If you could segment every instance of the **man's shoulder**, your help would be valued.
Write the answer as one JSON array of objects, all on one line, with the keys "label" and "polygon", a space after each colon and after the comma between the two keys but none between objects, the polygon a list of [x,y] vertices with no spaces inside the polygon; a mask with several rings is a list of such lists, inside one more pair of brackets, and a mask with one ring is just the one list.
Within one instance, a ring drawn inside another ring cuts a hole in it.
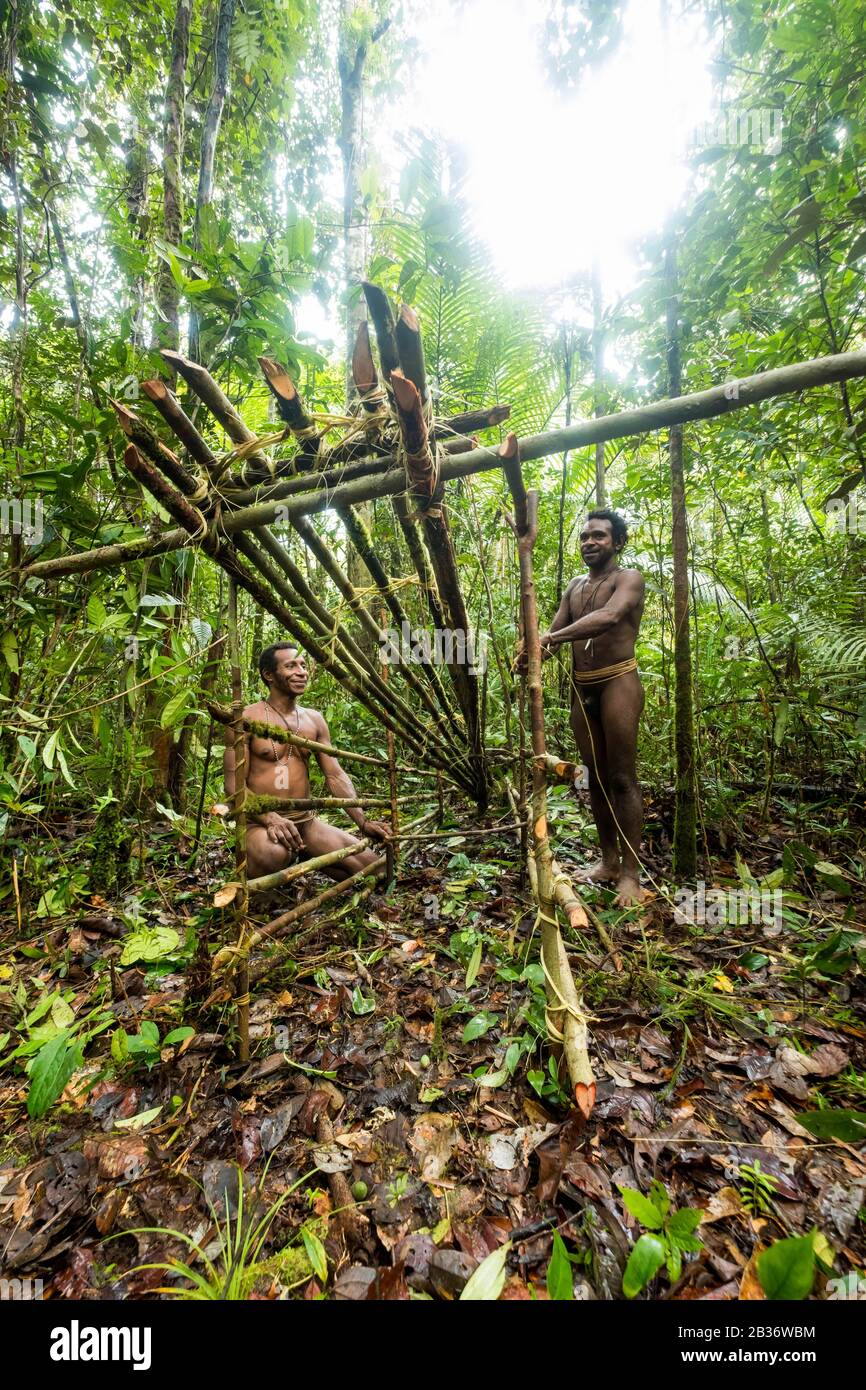
[{"label": "man's shoulder", "polygon": [[325,722],[323,714],[318,710],[308,706],[296,705],[301,716],[310,718],[319,726],[323,726]]},{"label": "man's shoulder", "polygon": [[645,581],[642,571],[636,568],[630,567],[623,567],[618,570],[619,579],[625,579],[630,583],[643,585]]},{"label": "man's shoulder", "polygon": [[259,701],[246,705],[242,712],[242,717],[252,719],[261,719],[266,713],[266,703],[263,699]]}]

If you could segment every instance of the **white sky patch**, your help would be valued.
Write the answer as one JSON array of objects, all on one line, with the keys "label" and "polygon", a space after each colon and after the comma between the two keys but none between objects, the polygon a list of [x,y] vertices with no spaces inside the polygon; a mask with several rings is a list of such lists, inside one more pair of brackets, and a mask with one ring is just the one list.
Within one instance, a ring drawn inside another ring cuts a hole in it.
[{"label": "white sky patch", "polygon": [[707,66],[712,56],[711,43],[699,23],[679,20],[670,28],[668,60],[657,5],[651,0],[632,0],[622,43],[612,57],[586,71],[577,92],[563,92],[550,84],[539,55],[537,14],[525,0],[472,0],[458,10],[447,0],[440,0],[415,27],[423,57],[410,97],[394,114],[391,128],[414,125],[436,130],[465,148],[468,166],[468,199],[475,229],[487,244],[506,288],[551,288],[589,271],[597,258],[607,301],[631,289],[637,279],[636,241],[661,226],[685,195],[690,176],[684,157],[694,128],[714,115],[713,87]]},{"label": "white sky patch", "polygon": [[315,294],[305,294],[299,298],[295,311],[296,330],[303,339],[312,338],[319,345],[326,349],[330,349],[340,342],[341,332],[336,305],[324,306]]}]

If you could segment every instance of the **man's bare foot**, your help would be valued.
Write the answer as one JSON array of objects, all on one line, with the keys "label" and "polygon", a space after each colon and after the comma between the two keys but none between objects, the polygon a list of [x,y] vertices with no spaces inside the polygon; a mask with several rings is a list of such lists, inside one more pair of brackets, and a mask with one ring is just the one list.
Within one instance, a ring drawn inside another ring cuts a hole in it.
[{"label": "man's bare foot", "polygon": [[629,907],[641,904],[647,896],[646,891],[640,887],[638,878],[630,873],[624,872],[619,876],[615,906]]},{"label": "man's bare foot", "polygon": [[588,884],[608,882],[616,882],[620,876],[620,866],[618,860],[608,861],[603,857],[595,863],[579,871],[576,875],[577,879]]}]

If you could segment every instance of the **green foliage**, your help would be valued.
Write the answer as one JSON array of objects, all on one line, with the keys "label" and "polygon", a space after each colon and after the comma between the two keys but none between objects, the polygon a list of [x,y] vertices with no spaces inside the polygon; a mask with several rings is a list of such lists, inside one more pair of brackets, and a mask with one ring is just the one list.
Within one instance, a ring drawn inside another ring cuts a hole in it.
[{"label": "green foliage", "polygon": [[739,1192],[744,1208],[754,1216],[764,1215],[773,1209],[772,1199],[777,1186],[776,1179],[761,1168],[760,1160],[756,1159],[753,1164],[742,1164],[739,1168],[740,1185]]},{"label": "green foliage", "polygon": [[703,1217],[702,1209],[682,1208],[671,1212],[669,1194],[662,1183],[653,1180],[648,1197],[637,1190],[619,1186],[626,1209],[648,1230],[637,1241],[632,1249],[623,1278],[623,1291],[628,1298],[633,1298],[646,1286],[664,1263],[669,1281],[674,1284],[681,1276],[683,1254],[697,1252],[702,1248],[703,1241],[695,1232]]},{"label": "green foliage", "polygon": [[511,1249],[511,1241],[506,1241],[482,1260],[469,1278],[460,1295],[460,1301],[496,1301],[500,1297],[506,1281],[506,1262]]},{"label": "green foliage", "polygon": [[245,1192],[243,1172],[237,1168],[237,1182],[222,1193],[221,1210],[208,1198],[208,1205],[217,1233],[219,1249],[216,1259],[211,1259],[197,1240],[182,1231],[165,1227],[139,1228],[119,1235],[148,1233],[181,1241],[191,1256],[187,1261],[174,1258],[142,1265],[131,1272],[155,1268],[187,1283],[167,1285],[158,1291],[183,1301],[241,1301],[249,1298],[256,1280],[264,1274],[288,1279],[290,1287],[307,1281],[312,1271],[319,1275],[324,1252],[320,1240],[304,1225],[302,1232],[305,1254],[290,1247],[263,1261],[261,1256],[273,1223],[291,1194],[312,1175],[303,1175],[262,1212],[261,1193],[266,1172],[252,1195]]},{"label": "green foliage", "polygon": [[30,1081],[27,1103],[27,1111],[31,1118],[40,1118],[61,1094],[73,1073],[82,1063],[83,1058],[81,1045],[73,1041],[68,1030],[64,1029],[42,1046],[29,1065]]},{"label": "green foliage", "polygon": [[758,1279],[767,1298],[773,1300],[802,1300],[808,1297],[814,1282],[816,1260],[815,1245],[816,1232],[812,1231],[808,1235],[777,1240],[766,1250],[759,1255],[757,1261]]},{"label": "green foliage", "polygon": [[143,1062],[150,1070],[160,1059],[162,1049],[181,1043],[194,1035],[195,1029],[188,1025],[171,1029],[160,1042],[159,1027],[151,1020],[142,1020],[137,1034],[131,1034],[122,1028],[116,1029],[111,1038],[111,1056],[117,1067],[135,1066]]}]

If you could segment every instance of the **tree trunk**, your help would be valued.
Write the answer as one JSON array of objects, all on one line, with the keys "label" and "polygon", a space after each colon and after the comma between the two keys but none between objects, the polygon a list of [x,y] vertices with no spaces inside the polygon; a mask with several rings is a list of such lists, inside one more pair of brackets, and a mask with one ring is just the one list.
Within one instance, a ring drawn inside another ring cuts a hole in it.
[{"label": "tree trunk", "polygon": [[[670,429],[669,448],[672,517],[675,701],[676,805],[673,850],[673,870],[684,881],[696,877],[696,806],[690,615],[687,520],[683,463],[683,426],[675,423]],[[679,294],[675,246],[672,233],[665,253],[667,346],[669,389],[672,395],[678,395],[681,389]]]},{"label": "tree trunk", "polygon": [[[212,203],[216,146],[227,93],[229,61],[229,42],[237,0],[220,0],[214,44],[214,70],[213,83],[202,130],[199,175],[193,233],[193,246],[198,247],[201,215],[204,208]],[[201,360],[201,350],[198,317],[194,311],[190,313],[190,357],[197,362]]]},{"label": "tree trunk", "polygon": [[355,390],[351,369],[352,354],[360,325],[366,317],[360,285],[364,278],[368,259],[366,216],[360,196],[359,174],[364,162],[365,144],[363,120],[364,73],[370,47],[381,37],[389,26],[391,20],[384,20],[371,32],[358,36],[357,28],[360,12],[367,9],[365,0],[341,0],[338,64],[341,101],[341,119],[339,141],[343,175],[343,230],[346,307],[345,326],[346,330],[345,381],[347,402],[354,396]]},{"label": "tree trunk", "polygon": [[[565,523],[569,451],[565,450],[562,456],[560,486],[560,500],[558,526],[556,585],[557,603],[562,596],[565,585],[564,567]],[[574,344],[568,328],[563,326],[563,358],[565,393],[565,428],[570,427],[572,420],[572,399]],[[570,650],[565,647],[558,660],[558,691],[560,704],[567,705],[569,696]]]},{"label": "tree trunk", "polygon": [[[166,88],[163,133],[163,239],[174,247],[182,240],[183,218],[183,199],[182,176],[184,140],[185,92],[185,75],[188,56],[192,0],[177,0],[172,42],[170,70]],[[161,263],[156,289],[158,316],[155,334],[155,347],[179,348],[179,291],[168,263]]]},{"label": "tree trunk", "polygon": [[[592,282],[593,340],[594,415],[597,419],[602,416],[601,387],[603,373],[604,337],[602,323],[603,307],[600,271],[597,263],[593,265]],[[597,441],[595,447],[595,479],[596,507],[603,507],[607,506],[605,476],[605,450],[603,442]]]}]

